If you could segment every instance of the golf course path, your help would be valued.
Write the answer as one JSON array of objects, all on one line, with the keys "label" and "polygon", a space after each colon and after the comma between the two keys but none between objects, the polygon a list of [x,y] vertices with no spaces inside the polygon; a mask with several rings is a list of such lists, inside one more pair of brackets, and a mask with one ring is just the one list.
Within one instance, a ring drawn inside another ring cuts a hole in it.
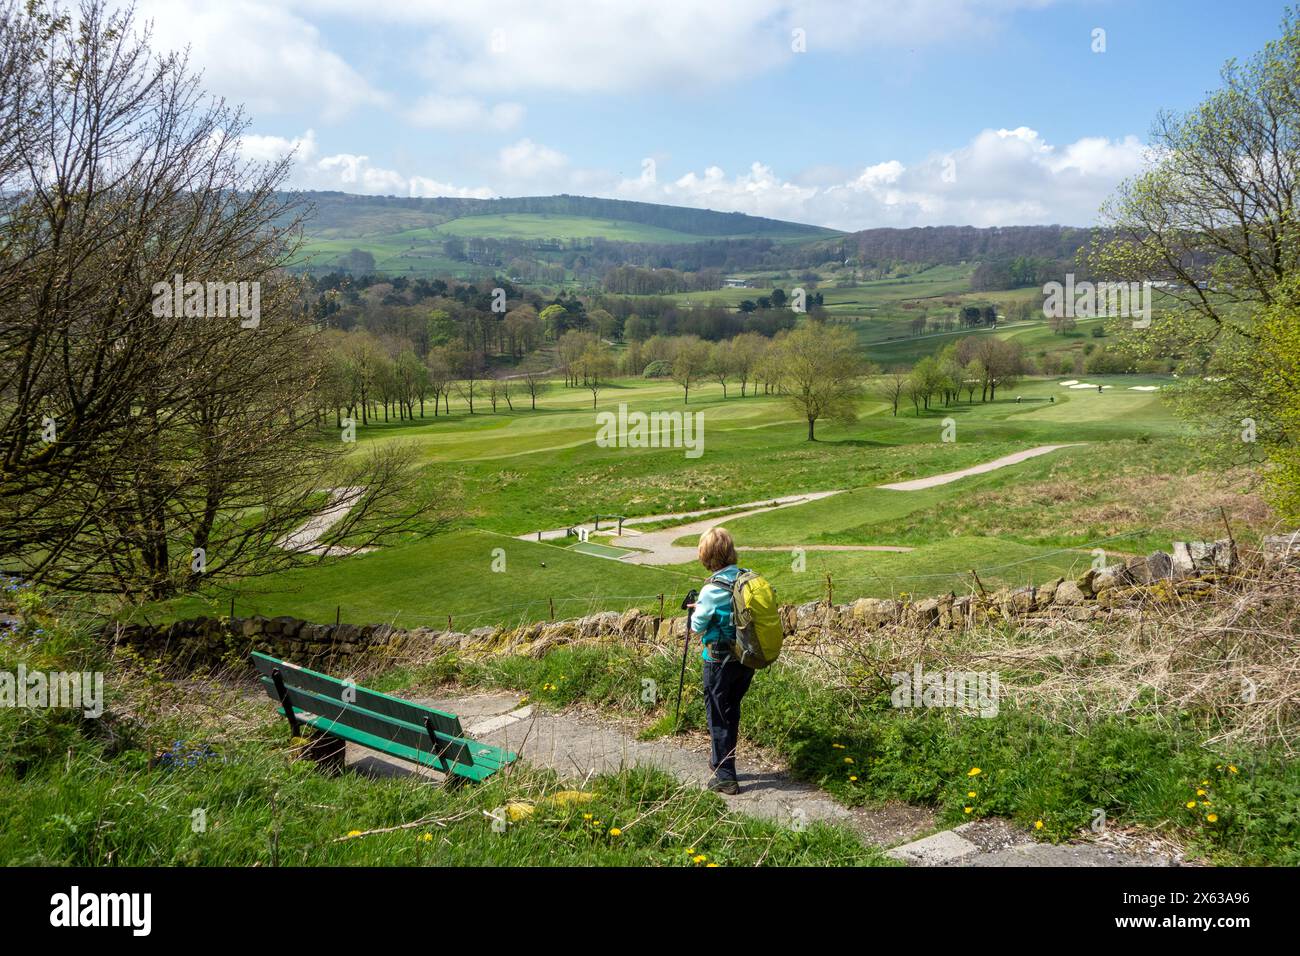
[{"label": "golf course path", "polygon": [[981,464],[956,471],[928,477],[880,485],[881,489],[904,491],[922,490],[946,484],[966,477],[985,473],[1049,453],[1062,448],[1073,447],[1084,443],[1068,443],[1070,444],[1045,445],[1010,454]]},{"label": "golf course path", "polygon": [[323,545],[318,542],[326,531],[346,515],[366,491],[365,487],[342,487],[329,490],[329,502],[324,510],[315,515],[300,527],[277,542],[279,547],[286,550],[325,555],[331,557],[365,553],[373,549]]},{"label": "golf course path", "polygon": [[[612,538],[610,543],[617,547],[638,549],[622,558],[625,563],[655,565],[675,564],[693,561],[696,557],[696,547],[673,545],[674,540],[684,536],[698,536],[713,527],[729,521],[825,498],[839,493],[837,490],[790,497],[763,504],[752,509],[713,517],[654,531]],[[804,550],[817,550],[828,546],[809,546]]]},{"label": "golf course path", "polygon": [[[582,529],[592,534],[609,535],[607,543],[615,547],[634,550],[618,559],[630,564],[649,565],[669,565],[692,562],[697,555],[694,547],[673,544],[680,538],[697,536],[718,525],[766,512],[819,500],[843,493],[843,489],[790,495],[733,505],[684,512],[641,516],[622,521],[622,533],[615,536],[613,522],[606,517],[604,528],[598,528],[594,522],[581,522],[571,527],[547,530],[516,536],[521,541],[563,541],[573,531]],[[1069,443],[1034,447],[960,470],[927,477],[879,485],[879,489],[904,491],[922,490],[950,483],[965,477],[982,474],[1082,443]],[[909,547],[881,545],[791,545],[741,548],[741,551],[846,551],[906,553],[914,549]],[[637,531],[636,526],[655,522],[699,518],[669,527],[645,532]]]},{"label": "golf course path", "polygon": [[[1035,841],[1029,832],[1000,819],[979,820],[937,833],[935,815],[926,808],[894,803],[871,808],[848,808],[817,787],[792,779],[782,766],[743,754],[739,771],[740,795],[722,797],[732,810],[799,829],[819,821],[849,827],[863,843],[887,849],[890,856],[910,865],[1008,866],[1021,865],[1085,866],[1168,865],[1174,861],[1169,855],[1134,851],[1132,847],[1092,842],[1056,846]],[[418,702],[460,715],[469,736],[516,751],[528,764],[550,768],[582,787],[594,775],[636,766],[651,766],[671,774],[687,787],[704,788],[710,779],[708,739],[702,732],[646,741],[637,739],[637,727],[605,719],[596,713],[572,711],[553,713],[523,704],[519,694],[491,693]],[[347,763],[355,769],[386,776],[416,773],[440,779],[436,773],[348,743]]]},{"label": "golf course path", "polygon": [[[750,513],[791,504],[797,504],[837,494],[837,490],[833,491],[796,494],[763,500],[682,512],[645,515],[624,519],[623,528],[668,520],[681,520],[743,509]],[[584,529],[595,532],[599,531],[592,522],[580,522],[572,526],[515,536],[520,541],[548,541],[566,538],[571,530]],[[612,530],[612,522],[606,518],[605,531]],[[737,517],[732,514],[727,517]]]}]

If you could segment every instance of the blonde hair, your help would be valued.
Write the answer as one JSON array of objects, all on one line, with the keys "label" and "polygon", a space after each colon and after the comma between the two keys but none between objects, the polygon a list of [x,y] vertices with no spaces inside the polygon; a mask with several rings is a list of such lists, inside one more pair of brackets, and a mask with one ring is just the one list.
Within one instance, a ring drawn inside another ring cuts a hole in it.
[{"label": "blonde hair", "polygon": [[700,561],[707,570],[713,572],[738,562],[738,558],[733,538],[725,528],[715,526],[702,534],[699,540],[697,553]]}]

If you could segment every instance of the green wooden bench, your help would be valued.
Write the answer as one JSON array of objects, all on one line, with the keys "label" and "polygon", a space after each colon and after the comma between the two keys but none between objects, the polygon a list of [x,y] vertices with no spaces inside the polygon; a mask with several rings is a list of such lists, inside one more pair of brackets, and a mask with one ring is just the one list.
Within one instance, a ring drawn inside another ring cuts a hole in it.
[{"label": "green wooden bench", "polygon": [[517,754],[466,737],[458,716],[374,691],[253,651],[251,657],[269,697],[279,704],[279,712],[288,720],[293,737],[301,736],[300,726],[306,724],[324,733],[446,774],[448,783],[467,780],[482,781],[517,759]]}]

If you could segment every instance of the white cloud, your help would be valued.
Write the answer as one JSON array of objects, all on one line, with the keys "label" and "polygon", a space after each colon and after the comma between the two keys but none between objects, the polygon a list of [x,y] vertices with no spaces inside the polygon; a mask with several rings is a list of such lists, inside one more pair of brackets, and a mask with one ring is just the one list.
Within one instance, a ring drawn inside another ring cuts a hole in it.
[{"label": "white cloud", "polygon": [[896,159],[873,163],[841,182],[810,185],[778,177],[770,167],[755,161],[747,172],[731,177],[716,166],[666,182],[644,176],[619,181],[608,194],[624,198],[743,212],[852,230],[878,226],[1060,224],[1086,225],[1095,221],[1098,207],[1122,179],[1140,171],[1147,150],[1135,136],[1119,140],[1091,137],[1058,147],[1044,141],[1036,131],[1021,126],[1015,129],[984,130],[964,147],[932,156],[909,167]]},{"label": "white cloud", "polygon": [[504,131],[516,127],[523,119],[525,108],[520,104],[512,102],[501,102],[489,107],[477,98],[472,97],[431,94],[420,99],[407,113],[408,120],[416,126],[455,130],[485,129],[495,131]]},{"label": "white cloud", "polygon": [[260,162],[270,162],[292,153],[296,163],[302,164],[308,162],[314,158],[317,148],[314,130],[309,129],[301,137],[289,138],[274,135],[246,134],[240,137],[238,144],[239,152],[244,158]]},{"label": "white cloud", "polygon": [[783,68],[795,57],[793,31],[802,30],[808,53],[925,45],[976,38],[994,32],[1012,11],[1048,6],[1054,0],[711,0],[618,0],[497,0],[469,3],[370,0],[361,8],[352,0],[288,0],[301,9],[395,24],[422,38],[417,66],[438,90],[601,92],[674,88],[691,89]]},{"label": "white cloud", "polygon": [[240,138],[239,145],[241,157],[256,161],[273,161],[293,151],[294,159],[286,185],[290,188],[317,190],[334,190],[357,194],[420,197],[448,196],[466,198],[490,198],[496,193],[486,186],[466,187],[439,181],[425,175],[410,175],[375,165],[367,155],[340,152],[317,158],[319,150],[314,130],[307,130],[302,136],[290,138],[273,135],[249,134]]},{"label": "white cloud", "polygon": [[497,164],[501,172],[510,180],[535,181],[548,177],[553,178],[568,166],[568,160],[564,155],[553,149],[536,143],[526,138],[502,149],[499,154]]},{"label": "white cloud", "polygon": [[152,21],[154,49],[160,51],[189,49],[191,67],[202,71],[206,90],[246,107],[255,116],[306,110],[333,122],[361,107],[385,105],[389,97],[373,87],[339,55],[328,47],[315,26],[285,9],[252,0],[224,0],[220,3],[207,3],[202,0],[142,0],[136,6],[136,24],[141,27]]}]

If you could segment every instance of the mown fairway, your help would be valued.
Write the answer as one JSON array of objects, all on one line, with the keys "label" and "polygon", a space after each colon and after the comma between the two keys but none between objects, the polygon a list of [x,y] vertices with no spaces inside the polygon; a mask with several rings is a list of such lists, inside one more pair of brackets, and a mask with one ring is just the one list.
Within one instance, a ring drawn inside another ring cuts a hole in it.
[{"label": "mown fairway", "polygon": [[[973,587],[972,568],[987,585],[1033,582],[1086,567],[1099,546],[1112,557],[1169,547],[1171,538],[1220,534],[1196,501],[1220,493],[1181,462],[1180,429],[1156,393],[1131,390],[1159,379],[1125,376],[1086,380],[1113,386],[1103,393],[1062,387],[1059,379],[1031,380],[991,404],[963,403],[918,414],[908,405],[895,418],[882,401],[866,399],[861,420],[851,425],[821,424],[813,444],[787,404],[776,397],[723,397],[719,384],[693,387],[689,407],[671,381],[626,380],[600,393],[597,410],[684,411],[704,413],[704,452],[688,459],[683,449],[599,448],[590,392],[556,387],[534,412],[517,399],[515,412],[476,401],[476,415],[453,403],[453,414],[362,428],[358,442],[414,442],[423,465],[422,480],[435,490],[449,517],[399,545],[249,582],[236,595],[236,613],[293,614],[316,620],[386,621],[466,628],[508,621],[568,616],[599,608],[656,607],[661,592],[672,608],[700,572],[695,566],[639,566],[517,537],[590,520],[594,514],[657,515],[728,506],[802,492],[844,490],[831,498],[726,522],[743,546],[778,549],[749,552],[744,561],[771,576],[785,601],[825,597],[828,573],[836,601],[865,595],[928,594]],[[1081,443],[1016,465],[922,491],[879,490],[882,483],[946,473],[1039,445]],[[181,615],[229,610],[230,593],[174,601],[163,613]],[[818,545],[905,545],[912,552],[807,551],[801,572],[793,548]],[[945,418],[955,421],[956,442],[941,441]],[[503,552],[505,571],[491,570]]]}]

